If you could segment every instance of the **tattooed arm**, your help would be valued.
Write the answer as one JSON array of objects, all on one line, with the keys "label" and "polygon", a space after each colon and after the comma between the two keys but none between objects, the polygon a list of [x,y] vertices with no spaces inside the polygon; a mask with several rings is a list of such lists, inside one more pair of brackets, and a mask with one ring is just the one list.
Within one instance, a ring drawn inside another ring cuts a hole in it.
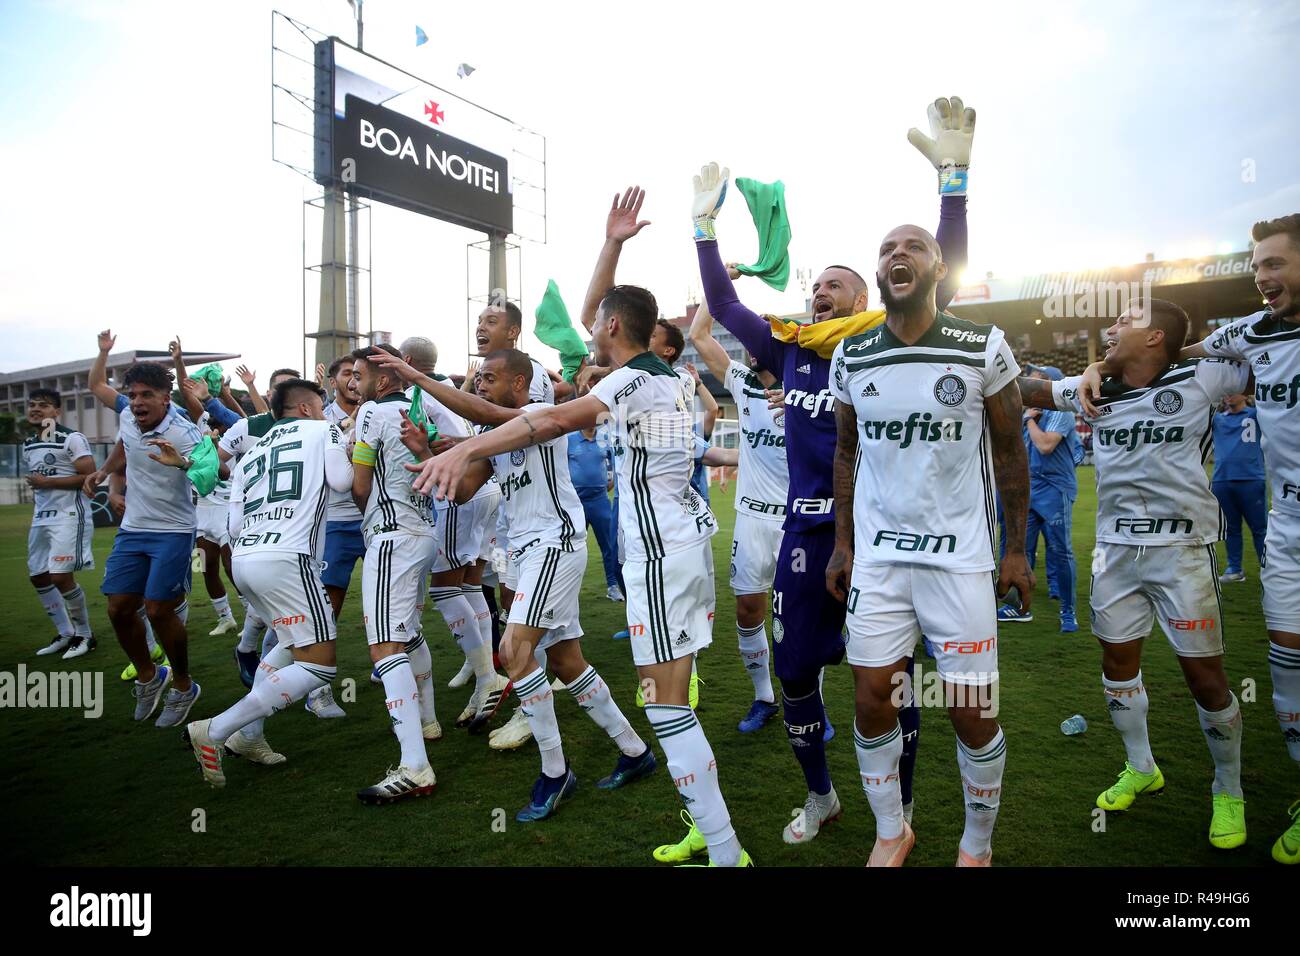
[{"label": "tattooed arm", "polygon": [[1055,409],[1056,405],[1053,399],[1052,384],[1050,380],[1019,376],[1016,381],[1022,407],[1029,407],[1045,409]]},{"label": "tattooed arm", "polygon": [[[837,442],[833,465],[833,475],[835,506],[835,548],[826,570],[826,585],[829,592],[840,601],[846,601],[851,582],[854,546],[853,502],[854,488],[854,468],[858,452],[857,415],[852,405],[836,401]],[[1022,528],[1021,541],[1025,537]]]},{"label": "tattooed arm", "polygon": [[[1028,565],[1024,549],[1029,493],[1027,454],[1022,438],[1021,422],[1023,411],[1020,382],[1035,380],[1020,379],[1007,385],[986,399],[986,408],[997,489],[1002,502],[1006,529],[1006,552],[999,570],[997,593],[1001,599],[1013,585],[1019,591],[1023,609],[1029,609],[1035,578]],[[1050,400],[1050,382],[1041,382],[1047,386]]]}]

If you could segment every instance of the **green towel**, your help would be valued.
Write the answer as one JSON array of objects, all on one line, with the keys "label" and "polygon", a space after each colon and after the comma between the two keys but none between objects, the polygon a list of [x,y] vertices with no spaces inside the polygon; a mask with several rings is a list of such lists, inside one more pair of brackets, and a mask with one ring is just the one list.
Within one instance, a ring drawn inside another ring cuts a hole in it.
[{"label": "green towel", "polygon": [[548,286],[535,312],[536,323],[535,332],[539,340],[559,353],[562,366],[562,377],[572,384],[582,361],[588,357],[588,348],[574,327],[557,285],[553,279],[548,281]]},{"label": "green towel", "polygon": [[785,291],[791,269],[788,248],[792,235],[786,208],[783,182],[779,180],[770,184],[746,178],[736,178],[735,183],[745,198],[757,230],[759,241],[759,257],[754,265],[737,265],[739,273],[758,277],[778,291]]},{"label": "green towel", "polygon": [[194,447],[190,454],[192,463],[187,472],[187,476],[200,496],[206,496],[215,488],[219,475],[219,459],[216,447],[209,436],[205,436],[201,442]]},{"label": "green towel", "polygon": [[190,374],[189,378],[204,381],[207,385],[211,397],[215,398],[219,396],[222,390],[223,380],[223,375],[220,365],[213,363],[204,366]]},{"label": "green towel", "polygon": [[422,389],[418,386],[414,386],[411,404],[408,414],[410,421],[418,427],[423,427],[431,444],[439,439],[439,431],[435,422],[429,417],[422,404]]}]

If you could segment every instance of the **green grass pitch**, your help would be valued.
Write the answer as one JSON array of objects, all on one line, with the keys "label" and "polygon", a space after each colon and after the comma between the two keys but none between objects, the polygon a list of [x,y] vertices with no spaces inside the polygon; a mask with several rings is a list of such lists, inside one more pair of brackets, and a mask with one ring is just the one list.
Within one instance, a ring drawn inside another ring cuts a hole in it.
[{"label": "green grass pitch", "polygon": [[[433,797],[386,807],[363,807],[353,794],[398,761],[380,690],[368,683],[369,661],[359,616],[359,569],[340,624],[338,697],[349,716],[322,722],[297,706],[268,720],[267,737],[289,762],[270,769],[228,759],[226,790],[208,789],[179,733],[132,722],[130,688],[117,679],[125,661],[114,639],[98,587],[113,531],[95,532],[96,571],[81,573],[100,647],[95,653],[72,662],[34,656],[52,630],[25,575],[25,545],[30,507],[0,507],[0,668],[103,670],[105,713],[94,721],[73,710],[0,710],[0,776],[7,786],[6,862],[43,865],[622,865],[652,865],[651,848],[681,838],[680,803],[663,766],[650,778],[611,794],[593,787],[615,762],[614,746],[565,693],[557,694],[556,713],[580,789],[548,822],[517,825],[513,815],[526,801],[540,764],[534,743],[503,754],[452,726],[469,693],[445,688],[462,659],[435,612],[425,614],[444,738],[428,747],[439,785]],[[1216,851],[1207,843],[1212,765],[1176,661],[1162,634],[1149,641],[1143,669],[1151,701],[1150,736],[1168,783],[1165,794],[1140,800],[1127,815],[1112,814],[1098,833],[1093,801],[1122,768],[1124,748],[1108,720],[1100,687],[1100,654],[1088,630],[1086,603],[1095,503],[1093,473],[1084,468],[1074,518],[1081,630],[1062,636],[1040,567],[1033,624],[1000,626],[1001,712],[1009,758],[994,845],[998,865],[1271,865],[1268,848],[1288,822],[1283,812],[1300,790],[1272,713],[1257,565],[1247,543],[1247,583],[1225,586],[1228,677],[1242,702],[1245,729],[1242,760],[1250,840],[1238,851]],[[737,654],[733,602],[726,581],[733,515],[730,495],[714,491],[722,528],[714,540],[719,598],[713,645],[698,662],[705,683],[699,715],[718,760],[722,788],[740,839],[760,866],[863,865],[875,836],[872,816],[860,788],[851,734],[852,684],[847,666],[830,669],[824,682],[829,714],[838,731],[827,752],[845,815],[808,846],[786,847],[780,833],[806,792],[778,719],[753,736],[735,730],[753,695]],[[952,866],[963,819],[952,732],[943,709],[924,711],[916,783],[916,846],[908,865]],[[599,559],[592,558],[583,595],[584,649],[643,738],[653,739],[643,713],[633,705],[636,679],[628,644],[609,639],[622,625],[623,605],[606,601]],[[244,694],[231,656],[235,635],[209,638],[215,619],[201,581],[196,578],[191,617],[191,668],[204,690],[192,717],[209,717]],[[1058,724],[1078,711],[1090,722],[1084,736],[1064,737]],[[355,699],[347,701],[340,685],[355,681]]]}]

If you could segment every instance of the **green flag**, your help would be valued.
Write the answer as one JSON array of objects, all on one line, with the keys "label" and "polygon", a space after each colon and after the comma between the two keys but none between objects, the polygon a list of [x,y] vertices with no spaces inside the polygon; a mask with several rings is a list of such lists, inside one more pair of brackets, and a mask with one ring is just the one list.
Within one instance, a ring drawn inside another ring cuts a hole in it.
[{"label": "green flag", "polygon": [[430,419],[422,406],[422,391],[419,386],[415,386],[408,415],[409,420],[418,427],[424,428],[431,444],[439,438],[439,431],[435,422]]},{"label": "green flag", "polygon": [[553,279],[548,281],[548,286],[535,312],[536,323],[535,332],[539,341],[557,351],[561,357],[563,379],[572,383],[581,364],[588,354],[588,348],[574,327],[557,285]]},{"label": "green flag", "polygon": [[205,436],[190,453],[191,465],[187,471],[187,476],[200,496],[204,496],[212,492],[217,483],[219,472],[219,459],[216,447],[209,436]]},{"label": "green flag", "polygon": [[213,363],[203,366],[194,372],[190,374],[189,378],[205,382],[208,388],[211,397],[218,397],[222,391],[223,377],[220,365]]},{"label": "green flag", "polygon": [[737,265],[738,271],[745,275],[756,276],[777,290],[784,291],[788,283],[790,271],[789,247],[791,231],[786,208],[783,182],[779,180],[770,184],[742,177],[735,180],[736,186],[744,196],[757,230],[759,241],[759,256],[754,265]]}]

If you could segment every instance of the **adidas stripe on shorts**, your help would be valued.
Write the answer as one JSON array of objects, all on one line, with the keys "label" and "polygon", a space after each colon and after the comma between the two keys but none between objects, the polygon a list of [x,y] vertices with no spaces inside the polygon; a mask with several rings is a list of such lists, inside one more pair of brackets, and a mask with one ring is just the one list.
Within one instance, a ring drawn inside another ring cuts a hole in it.
[{"label": "adidas stripe on shorts", "polygon": [[635,665],[645,666],[677,659],[694,654],[712,644],[712,609],[715,599],[711,569],[711,539],[704,539],[687,549],[652,561],[627,560],[623,566],[627,619]]},{"label": "adidas stripe on shorts", "polygon": [[369,645],[387,642],[407,643],[420,633],[420,617],[425,603],[427,577],[434,562],[438,544],[436,536],[404,534],[376,537],[370,540],[363,563],[362,602],[367,641]]},{"label": "adidas stripe on shorts", "polygon": [[258,554],[236,555],[232,562],[233,579],[241,594],[275,632],[279,642],[300,648],[336,639],[336,628],[330,605],[320,575],[320,563],[308,555],[292,552],[266,552]]},{"label": "adidas stripe on shorts", "polygon": [[499,493],[484,495],[459,505],[449,500],[442,502],[448,507],[437,507],[437,549],[432,570],[436,573],[472,565],[480,559],[487,524],[496,520]]},{"label": "adidas stripe on shorts", "polygon": [[515,559],[517,585],[508,618],[510,624],[539,628],[545,631],[538,645],[542,650],[561,641],[581,637],[583,633],[579,619],[580,593],[587,565],[586,545],[569,552],[554,548],[531,547]]}]

